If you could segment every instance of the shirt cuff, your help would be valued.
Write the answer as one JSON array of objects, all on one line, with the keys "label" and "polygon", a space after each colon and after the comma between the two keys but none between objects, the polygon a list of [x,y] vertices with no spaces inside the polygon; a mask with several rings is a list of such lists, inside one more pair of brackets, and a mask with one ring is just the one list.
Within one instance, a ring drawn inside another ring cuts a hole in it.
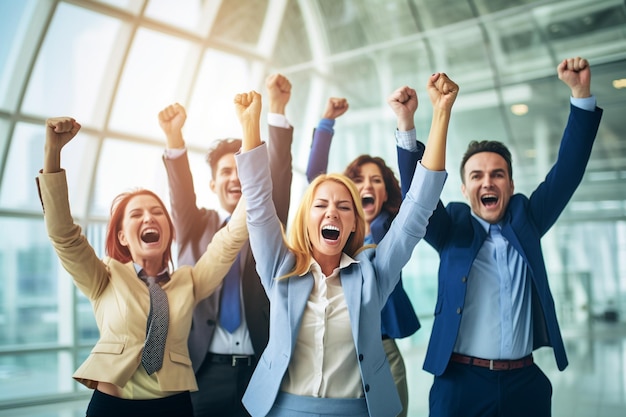
[{"label": "shirt cuff", "polygon": [[572,105],[581,109],[589,111],[595,111],[596,105],[596,99],[594,95],[589,96],[591,97],[582,98],[578,98],[570,97],[570,101]]},{"label": "shirt cuff", "polygon": [[416,152],[420,150],[417,145],[416,130],[415,128],[408,131],[399,131],[397,128],[395,131],[396,142],[397,146],[401,148],[411,152]]},{"label": "shirt cuff", "polygon": [[267,115],[267,119],[268,125],[281,128],[285,128],[286,129],[291,128],[291,126],[288,121],[285,115],[277,113],[268,113]]},{"label": "shirt cuff", "polygon": [[164,155],[165,159],[176,159],[180,157],[187,151],[186,147],[182,147],[184,148],[166,148],[164,152]]},{"label": "shirt cuff", "polygon": [[318,129],[327,131],[331,133],[335,133],[333,128],[335,123],[335,119],[322,118],[319,123],[318,125]]}]

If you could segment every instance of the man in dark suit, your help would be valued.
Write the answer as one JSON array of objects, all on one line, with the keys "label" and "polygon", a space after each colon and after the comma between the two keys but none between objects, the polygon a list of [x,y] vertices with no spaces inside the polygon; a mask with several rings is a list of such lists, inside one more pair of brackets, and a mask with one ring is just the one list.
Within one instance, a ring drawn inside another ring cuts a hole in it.
[{"label": "man in dark suit", "polygon": [[[501,143],[493,141],[471,142],[461,162],[462,191],[469,203],[439,204],[430,220],[425,238],[440,254],[439,286],[433,327],[424,365],[425,370],[435,375],[429,399],[431,416],[525,416],[542,417],[551,415],[551,383],[533,361],[532,351],[542,346],[552,346],[559,370],[568,366],[540,242],[566,206],[582,179],[598,129],[602,113],[590,91],[590,68],[585,58],[564,59],[557,67],[558,76],[571,90],[570,116],[563,135],[556,162],[543,181],[529,197],[514,192],[510,151]],[[401,182],[405,187],[417,161],[410,142],[397,133]]]},{"label": "man in dark suit", "polygon": [[[192,396],[195,416],[248,416],[240,401],[258,360],[265,347],[269,336],[269,302],[261,285],[249,244],[245,244],[234,266],[219,290],[196,306],[188,345],[199,388]],[[160,112],[159,122],[168,139],[164,161],[167,171],[170,190],[171,209],[179,252],[178,265],[194,264],[218,230],[225,224],[241,197],[241,190],[234,155],[241,148],[241,139],[225,139],[216,141],[206,156],[212,172],[210,187],[217,196],[221,207],[217,210],[197,207],[193,183],[182,131],[186,117],[184,107],[175,103]],[[285,109],[290,97],[291,85],[288,79],[278,73],[265,79],[269,102],[268,120],[269,130],[268,150],[274,187],[273,198],[279,218],[286,224],[289,205],[292,174],[291,149],[293,130],[285,117]],[[233,275],[234,301],[226,301],[230,295],[228,281]],[[235,324],[228,321],[237,316]]]}]

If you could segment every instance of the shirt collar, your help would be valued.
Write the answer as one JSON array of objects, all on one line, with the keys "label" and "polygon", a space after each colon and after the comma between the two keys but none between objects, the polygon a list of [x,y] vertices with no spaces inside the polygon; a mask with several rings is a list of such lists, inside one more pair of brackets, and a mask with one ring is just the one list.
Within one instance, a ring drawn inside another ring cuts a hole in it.
[{"label": "shirt collar", "polygon": [[[348,255],[342,252],[342,255],[340,259],[340,263],[339,268],[340,270],[345,268],[353,264],[358,263],[359,263],[359,261],[354,259]],[[319,265],[316,260],[312,257],[311,258],[309,266],[309,272],[314,268],[318,270],[318,271],[322,271]]]},{"label": "shirt collar", "polygon": [[[479,217],[472,211],[471,214],[478,222],[483,229],[486,233],[487,234],[489,234],[490,223],[489,223],[485,220]],[[501,229],[501,224],[499,223],[496,224],[500,226]]]}]

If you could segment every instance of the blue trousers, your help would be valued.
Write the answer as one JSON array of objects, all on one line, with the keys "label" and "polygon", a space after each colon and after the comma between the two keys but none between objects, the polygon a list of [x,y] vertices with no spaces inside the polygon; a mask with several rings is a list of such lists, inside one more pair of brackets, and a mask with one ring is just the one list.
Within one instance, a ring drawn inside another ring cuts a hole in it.
[{"label": "blue trousers", "polygon": [[436,376],[430,391],[429,403],[430,407],[430,417],[529,417],[551,417],[552,384],[536,364],[520,369],[496,371],[476,366],[450,362],[445,372],[440,376]]},{"label": "blue trousers", "polygon": [[272,408],[266,417],[325,417],[329,416],[338,417],[369,417],[369,414],[365,398],[346,399],[342,398],[323,398],[300,396],[283,392],[279,392],[276,400]]}]

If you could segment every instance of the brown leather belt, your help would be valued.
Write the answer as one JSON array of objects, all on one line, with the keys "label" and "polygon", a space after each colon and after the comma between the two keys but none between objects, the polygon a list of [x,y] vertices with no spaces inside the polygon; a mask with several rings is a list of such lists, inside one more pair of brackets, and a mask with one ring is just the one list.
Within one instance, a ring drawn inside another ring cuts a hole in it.
[{"label": "brown leather belt", "polygon": [[520,359],[514,360],[490,360],[473,357],[455,353],[453,353],[450,360],[458,363],[477,366],[487,368],[491,370],[510,370],[523,368],[532,365],[534,362],[532,354]]}]

